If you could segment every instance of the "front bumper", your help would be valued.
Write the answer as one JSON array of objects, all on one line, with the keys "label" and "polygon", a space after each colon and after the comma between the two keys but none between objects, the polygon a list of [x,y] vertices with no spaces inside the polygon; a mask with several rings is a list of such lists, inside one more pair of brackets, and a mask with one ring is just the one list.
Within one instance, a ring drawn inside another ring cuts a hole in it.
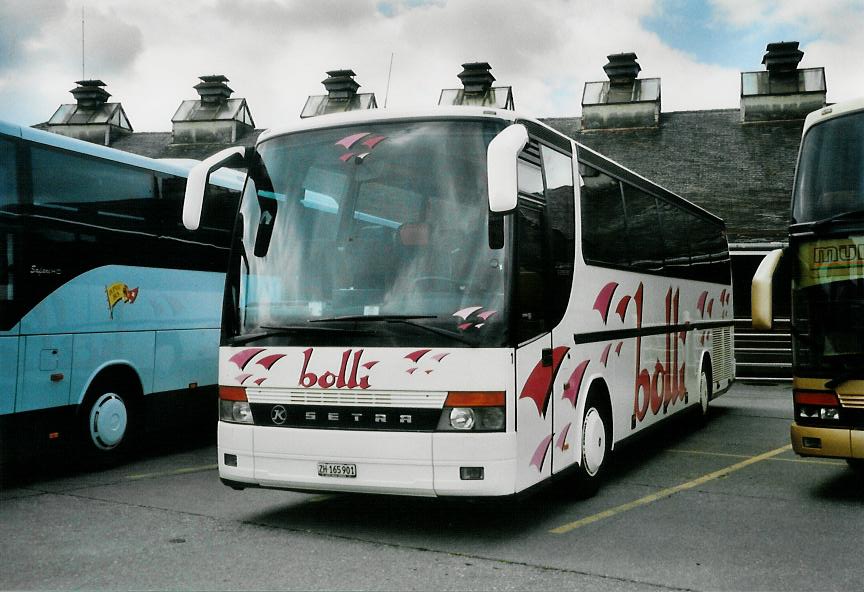
[{"label": "front bumper", "polygon": [[[428,496],[503,496],[515,493],[516,473],[516,435],[506,433],[466,433],[353,431],[255,426],[218,422],[218,453],[220,478],[233,484],[310,491],[333,491]],[[357,478],[321,477],[317,471],[318,462],[353,463],[357,468]],[[484,467],[484,480],[461,480],[459,467]],[[236,456],[236,466],[226,466],[226,454]]]},{"label": "front bumper", "polygon": [[850,459],[864,459],[864,430],[844,428],[808,427],[793,423],[790,428],[792,445],[795,452],[801,456],[841,458]]}]

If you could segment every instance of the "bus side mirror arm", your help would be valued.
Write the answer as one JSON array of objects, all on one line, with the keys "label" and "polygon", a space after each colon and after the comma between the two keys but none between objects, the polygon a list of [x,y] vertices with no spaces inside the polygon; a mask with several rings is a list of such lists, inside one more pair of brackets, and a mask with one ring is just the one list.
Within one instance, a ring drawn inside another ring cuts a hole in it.
[{"label": "bus side mirror arm", "polygon": [[773,323],[773,312],[772,303],[773,289],[772,282],[775,271],[778,266],[783,254],[783,249],[777,249],[767,254],[759,265],[754,275],[751,286],[751,307],[752,325],[754,329],[771,330]]},{"label": "bus side mirror arm", "polygon": [[234,167],[245,168],[247,161],[245,147],[233,147],[221,151],[209,157],[193,167],[188,174],[184,198],[182,218],[184,226],[189,230],[195,230],[199,227],[205,192],[211,173],[219,168],[226,167]]}]

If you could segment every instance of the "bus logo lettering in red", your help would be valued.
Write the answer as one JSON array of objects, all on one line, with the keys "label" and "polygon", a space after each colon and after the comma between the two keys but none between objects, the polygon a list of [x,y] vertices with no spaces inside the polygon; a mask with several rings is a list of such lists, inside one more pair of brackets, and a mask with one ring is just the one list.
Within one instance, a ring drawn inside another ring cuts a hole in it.
[{"label": "bus logo lettering in red", "polygon": [[304,360],[298,383],[305,388],[311,388],[315,387],[324,388],[354,389],[355,388],[366,389],[370,387],[368,374],[361,375],[362,369],[369,370],[379,361],[362,362],[363,349],[355,351],[350,349],[343,352],[339,369],[335,372],[327,370],[317,373],[309,369],[314,348],[309,348],[303,351]]}]

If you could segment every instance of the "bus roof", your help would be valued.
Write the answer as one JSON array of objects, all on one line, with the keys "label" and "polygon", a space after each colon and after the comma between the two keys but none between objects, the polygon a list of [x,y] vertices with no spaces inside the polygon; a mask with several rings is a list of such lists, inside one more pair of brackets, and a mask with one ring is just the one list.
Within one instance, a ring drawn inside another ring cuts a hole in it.
[{"label": "bus roof", "polygon": [[[183,177],[187,177],[189,172],[199,161],[191,159],[153,159],[135,154],[37,129],[0,120],[0,136],[8,136],[22,139],[27,141],[84,155],[125,164],[147,170]],[[211,176],[212,183],[228,188],[237,189],[242,187],[244,175],[238,172],[224,169]]]},{"label": "bus roof", "polygon": [[259,143],[278,136],[302,131],[373,122],[426,119],[490,119],[514,122],[518,117],[514,112],[506,110],[490,108],[456,106],[458,107],[441,107],[419,110],[403,111],[384,109],[374,109],[324,115],[303,119],[292,124],[267,130],[260,135],[258,139]]},{"label": "bus roof", "polygon": [[812,126],[828,120],[855,112],[860,111],[864,111],[864,97],[827,106],[812,112],[807,115],[802,131],[802,138]]}]

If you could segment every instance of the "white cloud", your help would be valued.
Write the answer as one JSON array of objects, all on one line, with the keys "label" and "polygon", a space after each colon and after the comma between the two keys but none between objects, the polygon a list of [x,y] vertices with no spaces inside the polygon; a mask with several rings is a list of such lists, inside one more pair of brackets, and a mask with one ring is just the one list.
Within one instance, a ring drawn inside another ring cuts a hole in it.
[{"label": "white cloud", "polygon": [[[376,92],[379,105],[384,104],[391,53],[395,54],[388,104],[395,109],[435,106],[440,89],[458,87],[462,62],[490,61],[498,84],[513,86],[517,109],[539,116],[579,116],[583,83],[606,78],[602,69],[608,54],[635,51],[643,68],[641,77],[662,77],[664,111],[738,106],[738,69],[704,66],[692,55],[674,48],[643,26],[643,20],[659,10],[655,0],[536,0],[531,2],[495,0],[257,0],[238,3],[227,0],[186,0],[182,2],[122,0],[87,1],[87,77],[103,78],[114,99],[122,102],[136,131],[170,129],[170,119],[182,99],[194,98],[198,75],[225,73],[236,96],[246,97],[259,128],[296,120],[308,94],[323,94],[321,83],[329,69],[353,68],[363,92]],[[0,9],[0,42],[15,50],[0,60],[0,118],[31,124],[46,120],[60,104],[73,100],[68,91],[81,76],[80,33],[81,0],[68,0],[65,5],[43,0]],[[717,17],[744,28],[749,19],[812,20],[815,41],[805,47],[807,64],[828,66],[829,94],[850,99],[860,78],[853,60],[864,49],[843,18],[858,7],[841,2],[834,8],[841,16],[819,16],[809,1],[715,0]],[[18,31],[13,41],[6,32]]]}]

